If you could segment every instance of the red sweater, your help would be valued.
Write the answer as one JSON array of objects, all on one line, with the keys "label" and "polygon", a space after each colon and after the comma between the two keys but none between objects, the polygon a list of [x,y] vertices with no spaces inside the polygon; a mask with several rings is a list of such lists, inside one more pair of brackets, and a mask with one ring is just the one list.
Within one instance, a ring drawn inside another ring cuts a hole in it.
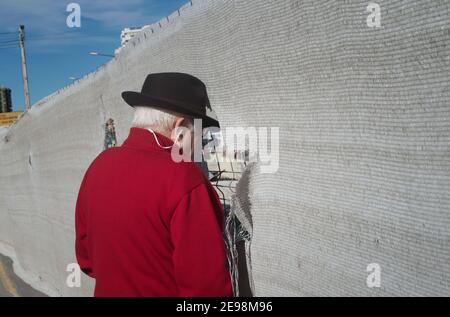
[{"label": "red sweater", "polygon": [[[158,146],[153,135],[145,129],[131,128],[129,136],[121,147],[108,149],[99,155],[89,167],[82,182],[76,206],[76,256],[81,269],[96,280],[95,296],[231,296],[231,281],[226,265],[226,252],[222,236],[223,226],[223,210],[217,194],[209,181],[194,163],[176,163],[171,159],[170,150],[164,150]],[[173,143],[164,136],[157,134],[161,146],[169,146]]]}]

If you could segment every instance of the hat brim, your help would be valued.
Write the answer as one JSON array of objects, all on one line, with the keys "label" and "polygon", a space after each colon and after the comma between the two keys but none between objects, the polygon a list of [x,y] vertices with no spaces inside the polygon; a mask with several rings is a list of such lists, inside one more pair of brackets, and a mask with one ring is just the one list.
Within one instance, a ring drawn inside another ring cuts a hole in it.
[{"label": "hat brim", "polygon": [[131,91],[126,91],[121,93],[122,97],[127,104],[133,107],[138,106],[142,106],[154,108],[163,110],[167,110],[173,112],[190,116],[194,118],[198,118],[202,119],[203,128],[212,127],[221,127],[218,121],[210,117],[205,114],[194,111],[195,108],[183,103],[176,101],[160,98],[155,97],[137,92]]}]

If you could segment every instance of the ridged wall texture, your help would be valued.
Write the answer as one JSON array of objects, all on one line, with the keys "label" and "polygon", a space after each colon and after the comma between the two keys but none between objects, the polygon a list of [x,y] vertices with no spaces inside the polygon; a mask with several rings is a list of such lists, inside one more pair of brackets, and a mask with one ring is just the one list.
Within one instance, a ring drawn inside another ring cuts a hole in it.
[{"label": "ridged wall texture", "polygon": [[[223,127],[280,127],[280,168],[276,174],[261,174],[257,164],[247,170],[237,196],[241,209],[247,212],[245,223],[251,223],[251,270],[256,296],[351,295],[375,296],[406,295],[450,295],[450,1],[381,1],[381,28],[367,26],[369,0],[317,1],[195,0],[134,39],[116,58],[100,69],[38,103],[8,130],[0,130],[0,239],[3,250],[17,259],[17,270],[34,285],[54,295],[91,295],[93,283],[83,279],[83,287],[71,289],[66,286],[66,265],[74,261],[74,208],[79,184],[88,165],[103,148],[105,121],[115,119],[119,144],[127,137],[133,111],[119,97],[123,90],[139,90],[147,73],[174,71],[191,73],[206,82],[213,107]],[[369,263],[378,263],[381,268],[381,288],[369,288],[366,284]]]}]

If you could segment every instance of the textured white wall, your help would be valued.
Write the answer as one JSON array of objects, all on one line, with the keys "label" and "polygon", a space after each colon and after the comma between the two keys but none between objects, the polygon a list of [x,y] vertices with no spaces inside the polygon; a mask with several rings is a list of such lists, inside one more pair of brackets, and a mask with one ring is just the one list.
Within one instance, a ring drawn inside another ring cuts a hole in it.
[{"label": "textured white wall", "polygon": [[[40,288],[64,295],[89,295],[93,286],[83,281],[83,289],[65,288],[66,264],[74,261],[74,207],[78,188],[85,169],[103,147],[103,124],[110,117],[115,119],[120,144],[127,135],[132,112],[119,97],[122,90],[138,90],[148,72],[179,71],[191,73],[207,83],[213,106],[223,126],[280,126],[280,169],[276,175],[259,174],[257,168],[251,169],[240,199],[252,216],[253,234],[251,249],[254,284],[257,295],[450,295],[450,1],[381,1],[382,27],[375,30],[366,26],[368,1],[197,0],[171,16],[169,23],[165,20],[137,38],[114,60],[96,72],[39,103],[8,131],[0,131],[0,247],[17,257],[22,274]],[[381,289],[369,289],[366,285],[367,265],[374,262],[382,265]]]}]

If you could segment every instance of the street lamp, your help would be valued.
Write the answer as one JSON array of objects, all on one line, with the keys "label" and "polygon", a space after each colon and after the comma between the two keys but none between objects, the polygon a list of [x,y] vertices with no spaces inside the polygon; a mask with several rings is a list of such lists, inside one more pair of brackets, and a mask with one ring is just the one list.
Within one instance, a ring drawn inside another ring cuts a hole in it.
[{"label": "street lamp", "polygon": [[70,80],[75,81],[79,79],[79,78],[71,76],[72,77],[69,77]]},{"label": "street lamp", "polygon": [[99,56],[112,57],[114,58],[115,56],[114,55],[106,54],[101,53],[93,51],[93,52],[88,53],[93,56]]}]

